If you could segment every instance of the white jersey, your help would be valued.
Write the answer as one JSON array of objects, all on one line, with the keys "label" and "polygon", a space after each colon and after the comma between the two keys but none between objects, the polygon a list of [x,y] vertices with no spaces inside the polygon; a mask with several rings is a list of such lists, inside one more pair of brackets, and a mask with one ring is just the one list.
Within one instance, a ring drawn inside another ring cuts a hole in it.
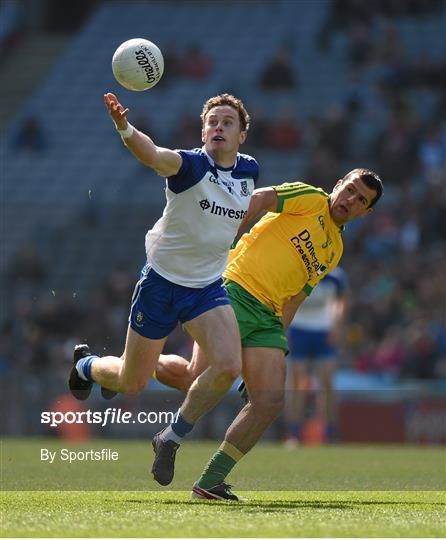
[{"label": "white jersey", "polygon": [[166,179],[166,195],[167,203],[162,216],[146,236],[146,246],[147,260],[156,272],[173,283],[192,288],[202,288],[217,280],[221,275],[227,263],[230,246],[236,235],[241,222],[246,213],[258,174],[258,165],[254,158],[238,153],[234,167],[222,168],[215,164],[203,148],[189,151],[179,150],[183,161],[179,173]]},{"label": "white jersey", "polygon": [[335,323],[335,309],[338,298],[343,295],[346,287],[346,279],[344,271],[341,268],[337,267],[323,278],[313,290],[310,296],[302,303],[292,321],[290,327],[297,328],[302,330],[319,331],[330,331],[333,327]]}]

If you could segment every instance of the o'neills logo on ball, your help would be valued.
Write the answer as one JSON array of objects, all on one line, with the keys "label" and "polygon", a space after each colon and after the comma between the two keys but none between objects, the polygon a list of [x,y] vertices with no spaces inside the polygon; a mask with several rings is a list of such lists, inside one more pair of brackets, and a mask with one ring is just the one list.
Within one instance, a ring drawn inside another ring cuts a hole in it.
[{"label": "o'neills logo on ball", "polygon": [[140,49],[135,51],[135,57],[138,63],[145,72],[147,82],[151,84],[155,82],[159,79],[160,75],[160,70],[157,62],[152,52],[148,49],[142,45]]}]

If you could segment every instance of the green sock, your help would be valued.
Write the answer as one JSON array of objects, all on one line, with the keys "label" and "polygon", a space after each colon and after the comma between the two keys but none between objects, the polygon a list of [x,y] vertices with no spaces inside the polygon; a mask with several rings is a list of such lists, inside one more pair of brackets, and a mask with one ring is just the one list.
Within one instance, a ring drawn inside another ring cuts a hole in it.
[{"label": "green sock", "polygon": [[225,441],[211,459],[208,463],[197,483],[200,488],[207,489],[222,483],[241,457],[243,457],[243,453],[241,452],[229,443]]}]

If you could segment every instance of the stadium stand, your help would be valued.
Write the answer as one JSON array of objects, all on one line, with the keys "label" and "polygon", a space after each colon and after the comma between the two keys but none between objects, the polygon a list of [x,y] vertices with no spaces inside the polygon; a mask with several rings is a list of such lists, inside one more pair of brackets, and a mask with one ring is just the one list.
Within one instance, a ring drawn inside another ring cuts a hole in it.
[{"label": "stadium stand", "polygon": [[[358,66],[349,53],[356,38],[350,22],[340,27],[329,20],[333,2],[326,0],[275,1],[267,2],[100,2],[84,25],[64,47],[56,64],[6,129],[3,146],[2,270],[6,285],[3,292],[1,359],[5,371],[33,372],[32,363],[42,354],[44,367],[54,366],[62,353],[67,359],[72,342],[87,337],[97,311],[91,309],[92,296],[104,294],[99,286],[116,264],[124,266],[131,284],[144,260],[144,233],[160,214],[164,197],[162,180],[125,153],[104,109],[101,97],[105,91],[116,92],[131,110],[131,119],[141,117],[158,143],[176,147],[172,135],[185,111],[198,116],[203,101],[215,93],[229,91],[242,97],[256,122],[255,110],[262,111],[266,125],[285,109],[295,112],[303,143],[292,153],[248,146],[263,167],[259,186],[300,178],[329,188],[336,176],[360,164],[382,171],[386,194],[372,220],[347,229],[344,263],[354,291],[344,363],[364,373],[387,373],[395,378],[443,378],[446,373],[446,331],[444,321],[445,232],[446,126],[445,46],[446,2],[430,2],[426,14],[369,12],[363,31],[370,51]],[[180,55],[195,43],[212,56],[213,68],[207,77],[197,81],[166,70],[166,79],[148,93],[132,93],[120,88],[113,78],[110,65],[112,52],[122,41],[139,35],[154,40],[164,51],[173,45]],[[19,304],[30,289],[9,282],[8,274],[19,249],[31,242],[45,263],[46,279],[42,285],[31,289],[32,307]],[[291,52],[290,60],[299,80],[296,90],[271,93],[258,89],[259,76],[278,48],[285,45]],[[31,116],[38,117],[47,142],[42,153],[18,149],[14,143],[24,121]],[[46,308],[60,298],[62,303],[53,309],[77,308],[82,325],[53,331],[43,322]],[[398,362],[384,354],[382,344],[392,342]],[[321,32],[330,23],[328,46],[319,46]],[[127,305],[117,310],[120,328],[125,328]],[[104,314],[111,307],[103,296],[97,301]],[[39,333],[38,344],[25,328],[29,325]],[[105,329],[108,337],[117,331],[113,324]],[[94,343],[102,347],[100,336],[94,335]],[[431,359],[423,364],[423,350]],[[120,340],[112,338],[113,346],[120,347]]]}]

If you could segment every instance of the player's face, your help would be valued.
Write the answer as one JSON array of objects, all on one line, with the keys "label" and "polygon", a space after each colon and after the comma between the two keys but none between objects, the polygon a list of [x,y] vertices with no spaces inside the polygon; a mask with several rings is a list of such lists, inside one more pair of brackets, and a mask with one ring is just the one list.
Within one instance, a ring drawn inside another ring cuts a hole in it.
[{"label": "player's face", "polygon": [[330,213],[336,224],[341,225],[356,218],[369,214],[373,210],[368,207],[376,195],[375,191],[364,184],[362,180],[357,175],[353,175],[345,180],[339,180],[336,185],[331,195],[330,209]]},{"label": "player's face", "polygon": [[241,131],[240,121],[238,112],[232,106],[223,105],[212,108],[206,116],[202,131],[202,140],[205,145],[207,151],[212,155],[218,156],[223,154],[236,154],[240,144],[243,143],[246,137],[246,131]]}]

